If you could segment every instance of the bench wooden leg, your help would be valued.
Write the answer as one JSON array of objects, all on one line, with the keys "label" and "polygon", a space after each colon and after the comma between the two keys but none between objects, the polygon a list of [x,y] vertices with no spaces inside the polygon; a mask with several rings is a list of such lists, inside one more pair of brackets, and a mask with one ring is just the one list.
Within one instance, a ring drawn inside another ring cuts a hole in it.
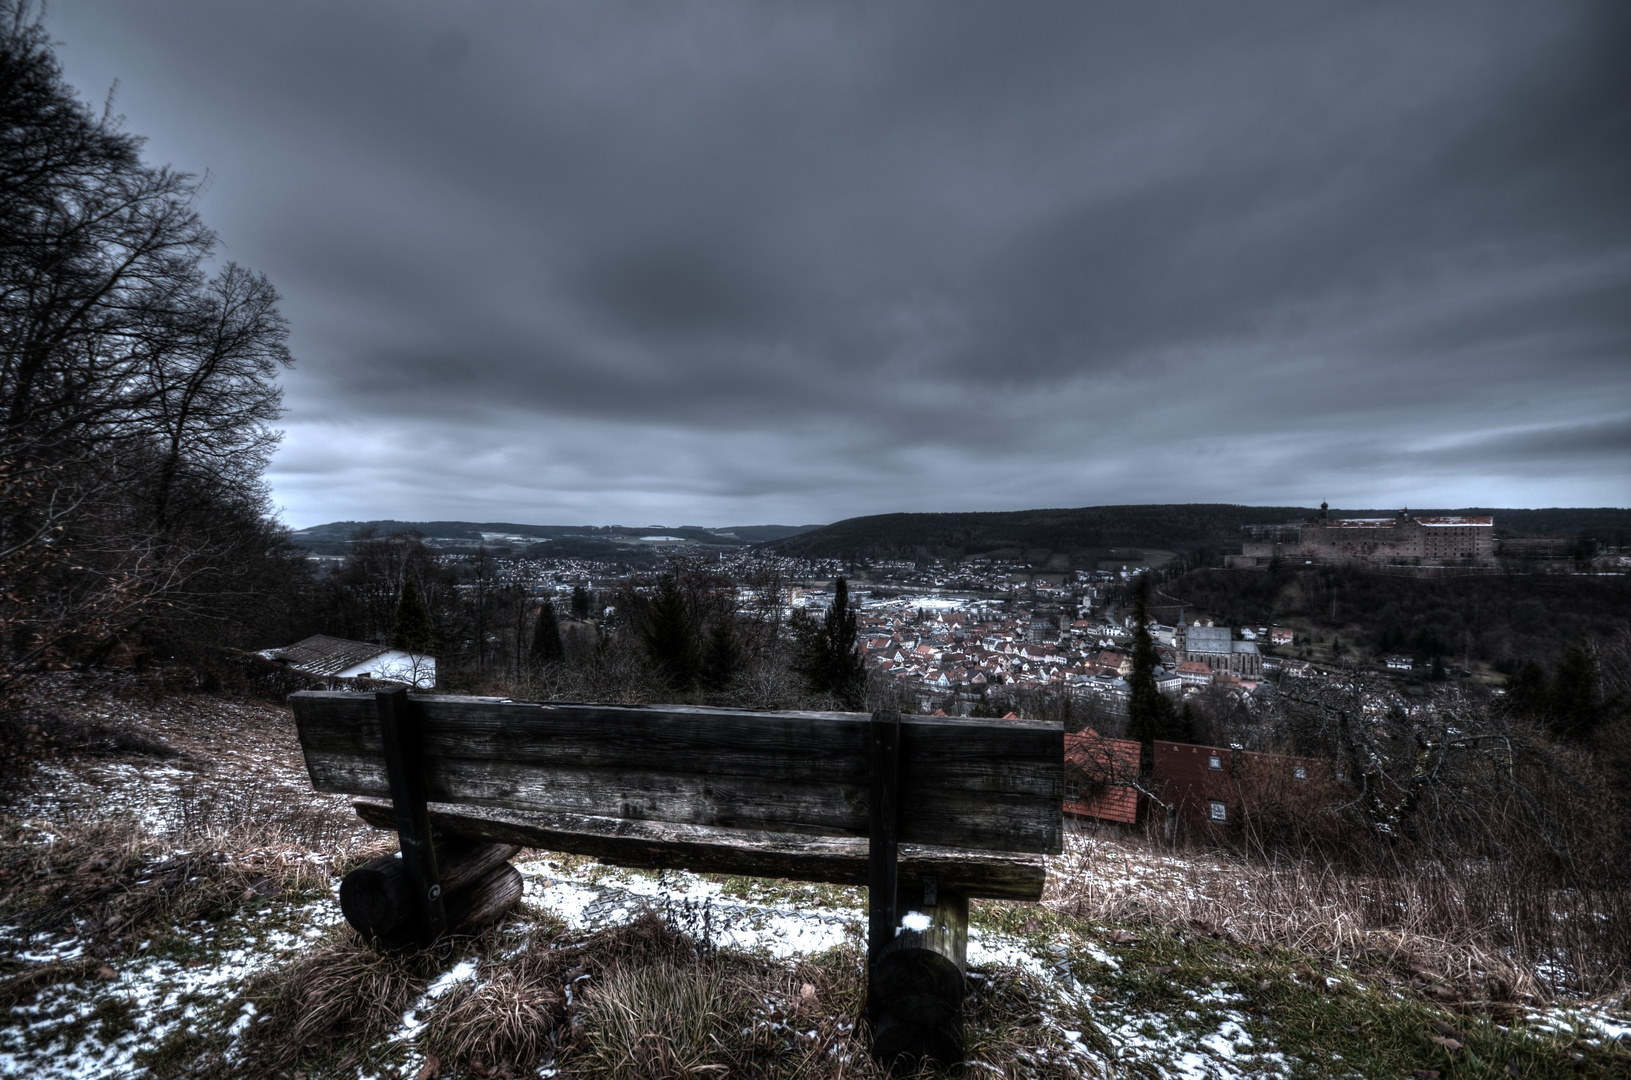
[{"label": "bench wooden leg", "polygon": [[392,799],[391,817],[399,837],[400,855],[372,861],[346,875],[340,890],[341,909],[350,925],[368,939],[395,950],[427,945],[448,932],[475,932],[500,917],[521,898],[522,876],[507,860],[520,850],[516,845],[450,842],[439,846],[429,822],[424,768],[415,716],[405,688],[375,694],[385,766]]},{"label": "bench wooden leg", "polygon": [[898,713],[875,713],[869,727],[870,800],[868,898],[868,966],[876,960],[879,950],[892,939],[896,920],[899,796],[898,779],[900,719]]},{"label": "bench wooden leg", "polygon": [[425,944],[441,936],[448,929],[433,839],[428,817],[425,779],[417,729],[406,689],[398,689],[375,693],[384,756],[403,865],[413,898],[413,915],[420,938]]},{"label": "bench wooden leg", "polygon": [[898,881],[898,853],[900,717],[892,713],[875,713],[869,731],[871,794],[867,1016],[872,1029],[872,1053],[886,1067],[899,1063],[909,1068],[928,1058],[949,1066],[963,1059],[962,1014],[965,981],[968,899],[929,880]]},{"label": "bench wooden leg", "polygon": [[886,1066],[898,1061],[910,1067],[927,1058],[948,1065],[964,1060],[962,1011],[965,998],[968,898],[930,882],[903,882],[899,896],[899,915],[892,939],[880,950],[870,969],[869,1001],[874,1002],[873,1055]]}]

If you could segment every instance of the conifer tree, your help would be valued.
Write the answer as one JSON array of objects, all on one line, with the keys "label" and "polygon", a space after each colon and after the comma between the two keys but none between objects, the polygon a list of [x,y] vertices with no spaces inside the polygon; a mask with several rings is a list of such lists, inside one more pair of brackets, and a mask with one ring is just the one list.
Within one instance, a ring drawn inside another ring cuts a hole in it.
[{"label": "conifer tree", "polygon": [[546,597],[539,609],[534,624],[529,653],[530,662],[537,668],[561,661],[565,654],[558,618],[551,599]]},{"label": "conifer tree", "polygon": [[700,645],[697,621],[676,573],[669,572],[662,575],[639,623],[639,632],[648,657],[662,680],[673,690],[689,690],[696,682]]},{"label": "conifer tree", "polygon": [[411,574],[405,578],[388,643],[390,647],[412,653],[428,654],[434,651],[434,638],[429,614],[415,579]]},{"label": "conifer tree", "polygon": [[591,598],[587,589],[583,585],[579,584],[574,586],[571,599],[571,615],[574,620],[583,621],[588,619],[590,614]]},{"label": "conifer tree", "polygon": [[1604,715],[1601,688],[1601,676],[1594,653],[1586,643],[1580,642],[1570,647],[1558,665],[1551,686],[1551,719],[1554,729],[1563,735],[1573,738],[1586,738],[1594,733]]},{"label": "conifer tree", "polygon": [[1182,735],[1176,712],[1171,702],[1160,692],[1154,681],[1159,659],[1147,626],[1148,581],[1142,578],[1134,595],[1134,639],[1131,655],[1132,669],[1129,675],[1128,738],[1143,743],[1146,761],[1152,761],[1153,742],[1158,739],[1172,739]]},{"label": "conifer tree", "polygon": [[1541,721],[1550,713],[1551,701],[1551,685],[1544,668],[1536,661],[1531,659],[1526,661],[1508,678],[1506,686],[1508,706],[1512,712],[1527,719]]},{"label": "conifer tree", "polygon": [[721,612],[716,615],[711,625],[701,661],[701,681],[708,688],[716,691],[725,689],[735,676],[740,665],[741,651],[732,619],[728,613]]},{"label": "conifer tree", "polygon": [[799,640],[799,657],[796,665],[812,691],[833,695],[845,710],[858,711],[864,708],[866,677],[864,659],[857,642],[857,617],[849,607],[847,581],[841,577],[836,580],[834,599],[822,623],[818,624],[807,616],[794,622],[794,631]]}]

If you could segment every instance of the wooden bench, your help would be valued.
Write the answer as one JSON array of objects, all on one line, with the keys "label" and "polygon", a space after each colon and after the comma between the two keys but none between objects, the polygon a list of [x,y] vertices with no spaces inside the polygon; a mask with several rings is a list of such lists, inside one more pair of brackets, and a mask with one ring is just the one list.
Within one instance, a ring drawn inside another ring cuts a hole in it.
[{"label": "wooden bench", "polygon": [[1058,724],[876,714],[735,711],[699,707],[544,704],[397,692],[375,694],[299,692],[289,697],[314,789],[360,796],[353,804],[364,821],[399,833],[401,854],[352,872],[340,889],[346,916],[364,935],[409,945],[490,921],[520,898],[520,876],[506,861],[522,846],[580,855],[623,867],[776,877],[868,887],[868,1016],[878,1059],[959,1061],[969,898],[1040,899],[1045,879],[1044,855],[1062,850],[1063,729]]}]

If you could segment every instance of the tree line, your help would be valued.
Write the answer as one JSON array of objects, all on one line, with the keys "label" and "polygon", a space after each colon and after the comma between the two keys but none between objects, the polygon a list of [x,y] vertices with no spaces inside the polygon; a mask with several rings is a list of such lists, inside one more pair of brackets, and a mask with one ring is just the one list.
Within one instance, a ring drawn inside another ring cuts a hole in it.
[{"label": "tree line", "polygon": [[142,139],[124,131],[109,110],[92,111],[65,82],[40,19],[22,0],[0,0],[0,692],[42,670],[103,661],[135,646],[173,654],[201,641],[236,644],[258,641],[298,622],[308,564],[272,518],[263,472],[278,440],[279,373],[292,363],[277,294],[265,276],[231,262],[217,264],[218,240],[198,216],[199,179],[142,161]]}]

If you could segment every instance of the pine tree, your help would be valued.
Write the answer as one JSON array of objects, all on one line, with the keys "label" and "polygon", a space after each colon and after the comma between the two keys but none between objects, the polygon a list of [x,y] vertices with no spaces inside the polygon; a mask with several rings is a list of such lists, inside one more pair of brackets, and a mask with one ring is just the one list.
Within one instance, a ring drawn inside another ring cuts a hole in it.
[{"label": "pine tree", "polygon": [[681,691],[690,689],[696,682],[700,647],[698,628],[691,607],[675,573],[669,572],[662,575],[640,623],[640,633],[648,656],[662,680],[672,689]]},{"label": "pine tree", "polygon": [[388,643],[390,647],[411,653],[428,654],[434,652],[434,638],[429,615],[416,581],[412,575],[407,575],[404,581]]},{"label": "pine tree", "polygon": [[570,611],[572,618],[580,622],[588,619],[590,615],[591,599],[589,592],[583,585],[579,584],[574,586],[572,594]]},{"label": "pine tree", "polygon": [[538,611],[534,625],[529,653],[530,662],[537,668],[561,661],[565,654],[558,618],[551,599],[545,598]]},{"label": "pine tree", "polygon": [[1530,720],[1541,721],[1549,714],[1551,706],[1551,685],[1544,668],[1536,661],[1532,659],[1524,662],[1508,679],[1506,685],[1508,707],[1515,714]]},{"label": "pine tree", "polygon": [[857,642],[857,617],[849,607],[847,581],[841,577],[836,580],[834,600],[822,623],[818,624],[803,612],[796,612],[792,627],[798,643],[798,658],[795,665],[813,692],[834,695],[845,710],[856,711],[864,709],[866,677],[864,659]]},{"label": "pine tree", "polygon": [[865,707],[865,661],[857,640],[857,616],[849,606],[847,582],[841,577],[836,580],[834,601],[827,614],[824,628],[828,646],[829,688],[845,709],[858,712]]},{"label": "pine tree", "polygon": [[740,666],[741,650],[732,620],[728,614],[720,613],[713,620],[703,652],[700,668],[701,682],[709,689],[718,691],[727,688]]},{"label": "pine tree", "polygon": [[1134,595],[1134,639],[1130,657],[1132,666],[1129,676],[1128,738],[1144,744],[1147,760],[1153,753],[1153,742],[1158,739],[1170,739],[1179,734],[1176,714],[1171,702],[1160,692],[1154,681],[1159,658],[1147,627],[1148,582],[1142,578]]},{"label": "pine tree", "polygon": [[1563,735],[1574,738],[1585,738],[1594,733],[1603,717],[1600,673],[1594,653],[1585,643],[1577,643],[1567,650],[1557,668],[1551,687],[1551,718],[1554,729]]}]

